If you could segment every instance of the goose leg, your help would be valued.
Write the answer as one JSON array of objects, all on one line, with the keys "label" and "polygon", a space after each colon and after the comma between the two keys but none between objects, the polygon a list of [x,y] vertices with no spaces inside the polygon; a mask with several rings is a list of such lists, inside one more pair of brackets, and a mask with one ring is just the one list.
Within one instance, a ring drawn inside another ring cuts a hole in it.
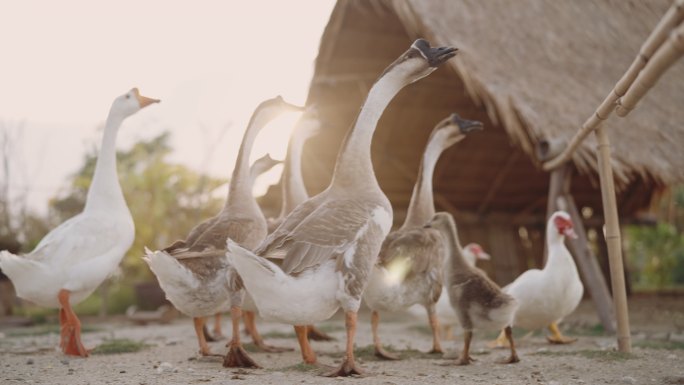
[{"label": "goose leg", "polygon": [[294,326],[294,328],[300,347],[303,360],[306,364],[316,364],[317,360],[316,354],[311,347],[309,343],[308,336],[308,326]]},{"label": "goose leg", "polygon": [[242,314],[241,308],[237,306],[232,306],[231,309],[232,333],[232,338],[228,344],[229,350],[224,358],[223,367],[237,367],[260,368],[260,367],[247,353],[242,346],[240,340],[240,321]]},{"label": "goose leg", "polygon": [[61,305],[60,318],[61,321],[62,313],[66,324],[66,330],[64,334],[64,343],[62,347],[63,352],[68,355],[86,357],[88,356],[88,352],[82,344],[80,336],[81,329],[81,325],[80,321],[72,309],[69,300],[70,292],[67,290],[61,289],[58,294],[58,299]]},{"label": "goose leg", "polygon": [[211,356],[215,354],[212,354],[205,335],[206,329],[206,324],[205,326],[206,319],[203,317],[193,317],[193,321],[195,330],[197,337],[200,349],[199,353],[203,356]]},{"label": "goose leg", "polygon": [[433,340],[433,349],[428,353],[432,354],[443,353],[440,341],[440,328],[439,321],[437,317],[434,304],[431,304],[426,307],[429,323],[432,330]]},{"label": "goose leg", "polygon": [[556,322],[549,324],[548,328],[552,335],[547,337],[548,342],[555,344],[569,344],[577,341],[577,338],[571,338],[563,336],[558,327]]},{"label": "goose leg", "polygon": [[506,338],[507,339],[510,346],[510,353],[511,351],[510,357],[506,360],[502,362],[507,364],[512,363],[516,363],[520,361],[516,351],[515,346],[512,335],[512,328],[509,326],[504,329],[504,330]]},{"label": "goose leg", "polygon": [[464,332],[464,345],[463,350],[460,357],[455,364],[459,365],[469,365],[473,360],[469,353],[472,336],[472,332],[473,331],[469,330]]},{"label": "goose leg", "polygon": [[215,316],[214,322],[213,333],[213,338],[216,340],[222,340],[226,338],[223,334],[222,332],[221,317],[221,313],[217,313]]},{"label": "goose leg", "polygon": [[382,359],[389,360],[398,360],[401,358],[394,354],[387,352],[383,347],[380,340],[378,331],[379,317],[380,319],[379,312],[373,309],[371,316],[371,325],[372,329],[373,339],[375,350],[375,356]]},{"label": "goose leg", "polygon": [[59,311],[60,327],[60,349],[64,350],[66,346],[68,341],[69,327],[67,319],[65,310],[61,307]]},{"label": "goose leg", "polygon": [[243,319],[245,323],[245,326],[248,331],[248,333],[252,338],[254,344],[260,349],[266,352],[277,353],[288,351],[293,351],[294,349],[289,348],[277,347],[268,345],[264,343],[263,339],[258,331],[256,327],[256,316],[254,312],[250,311],[245,311]]},{"label": "goose leg", "polygon": [[347,310],[345,316],[345,323],[347,336],[346,353],[341,365],[338,369],[326,374],[326,376],[331,377],[344,376],[346,377],[354,375],[362,375],[363,373],[361,369],[355,363],[353,347],[357,324],[357,311]]},{"label": "goose leg", "polygon": [[313,325],[307,325],[307,335],[308,339],[316,341],[332,341],[336,340],[335,338],[317,328]]}]

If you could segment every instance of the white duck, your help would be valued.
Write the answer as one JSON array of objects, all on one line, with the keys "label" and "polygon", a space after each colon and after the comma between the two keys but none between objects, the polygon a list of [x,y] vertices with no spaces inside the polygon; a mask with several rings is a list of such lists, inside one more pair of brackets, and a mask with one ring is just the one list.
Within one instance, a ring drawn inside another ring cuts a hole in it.
[{"label": "white duck", "polygon": [[69,219],[46,235],[31,253],[19,256],[5,251],[0,252],[0,267],[13,282],[18,296],[43,306],[60,308],[61,336],[60,345],[64,354],[87,357],[89,352],[82,345],[80,336],[81,324],[71,307],[86,298],[115,270],[134,240],[134,224],[119,183],[116,166],[116,137],[123,120],[143,108],[158,101],[140,95],[136,87],[116,98],[112,104],[105,126],[102,143],[83,212]]},{"label": "white duck", "polygon": [[464,258],[458,237],[456,225],[451,213],[441,212],[436,214],[426,227],[438,230],[445,238],[447,247],[446,286],[449,299],[464,332],[464,346],[457,365],[468,365],[472,360],[469,354],[473,330],[493,330],[505,328],[505,336],[510,344],[511,356],[502,363],[515,363],[519,361],[514,345],[511,326],[518,303],[511,295],[505,293],[479,269],[471,266]]},{"label": "white duck", "polygon": [[[449,301],[448,295],[443,292],[435,306],[435,312],[440,322],[442,329],[441,338],[447,340],[453,339],[452,327],[458,324],[458,319]],[[475,268],[478,260],[490,260],[491,256],[477,243],[470,243],[463,247],[462,255],[469,266]],[[413,316],[420,317],[424,316],[425,308],[421,305],[413,305],[408,310]],[[446,276],[444,281],[446,284]]]},{"label": "white duck", "polygon": [[[564,211],[557,211],[552,214],[547,223],[546,238],[548,254],[547,262],[542,270],[536,269],[529,269],[503,289],[519,301],[520,306],[516,313],[514,325],[521,328],[532,330],[548,327],[552,335],[547,338],[549,342],[557,344],[573,343],[576,339],[567,338],[560,333],[557,324],[577,307],[583,295],[583,286],[576,266],[572,256],[564,244],[565,236],[577,238],[570,215]],[[505,346],[505,342],[500,335],[496,342],[498,346]]]},{"label": "white duck", "polygon": [[228,254],[254,300],[262,317],[294,325],[305,362],[314,363],[316,358],[308,343],[305,326],[330,318],[341,306],[344,311],[347,334],[346,353],[340,368],[328,375],[333,376],[347,376],[361,372],[355,363],[353,349],[357,317],[362,295],[383,240],[390,230],[392,222],[392,206],[378,184],[371,161],[371,141],[378,121],[387,105],[403,87],[428,75],[457,52],[455,48],[431,48],[427,41],[420,39],[386,69],[372,87],[355,123],[345,139],[338,156],[331,183],[327,189],[298,206],[272,234],[252,253],[229,240]]},{"label": "white duck", "polygon": [[441,154],[447,149],[463,139],[469,132],[482,129],[482,122],[462,119],[455,113],[438,123],[433,129],[425,149],[405,221],[399,229],[389,234],[384,241],[363,297],[366,303],[372,311],[371,324],[376,356],[385,359],[399,359],[399,357],[384,350],[378,335],[379,311],[397,312],[415,304],[420,304],[427,310],[428,320],[433,332],[433,347],[431,353],[442,353],[439,335],[439,324],[435,310],[435,305],[442,292],[444,272],[444,247],[443,240],[438,231],[422,227],[434,214],[432,179],[435,166]]},{"label": "white duck", "polygon": [[[156,276],[167,297],[177,309],[193,318],[201,355],[212,355],[203,333],[205,318],[230,308],[232,321],[232,338],[223,365],[233,367],[258,367],[242,347],[240,340],[239,323],[242,313],[241,308],[244,294],[239,277],[226,258],[225,251],[226,240],[231,239],[250,249],[255,247],[267,236],[266,221],[252,193],[252,181],[248,162],[252,146],[257,134],[265,125],[284,111],[302,109],[287,103],[279,97],[262,102],[255,110],[244,134],[230,182],[229,192],[225,206],[218,215],[203,222],[192,229],[186,240],[177,242],[162,250],[154,252],[147,250],[144,259]],[[257,344],[258,333],[251,335]]]}]

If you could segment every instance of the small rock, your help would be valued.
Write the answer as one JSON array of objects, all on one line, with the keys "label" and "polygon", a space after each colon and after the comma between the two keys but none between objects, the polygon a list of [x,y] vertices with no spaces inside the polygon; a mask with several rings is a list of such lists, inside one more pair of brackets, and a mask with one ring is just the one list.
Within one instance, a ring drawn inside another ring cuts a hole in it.
[{"label": "small rock", "polygon": [[677,355],[675,354],[670,354],[666,357],[671,360],[675,360],[677,359]]},{"label": "small rock", "polygon": [[126,373],[126,370],[120,370],[119,373]]},{"label": "small rock", "polygon": [[187,371],[191,373],[195,371],[193,368],[188,368]]},{"label": "small rock", "polygon": [[31,358],[29,358],[26,362],[27,365],[32,365],[34,364],[34,360]]},{"label": "small rock", "polygon": [[162,362],[156,369],[157,373],[170,372],[174,371],[173,370],[173,365],[168,362]]},{"label": "small rock", "polygon": [[545,347],[544,347],[537,349],[536,352],[539,353],[545,353],[549,351],[549,349]]},{"label": "small rock", "polygon": [[66,359],[63,359],[59,361],[64,365],[69,365],[69,360]]},{"label": "small rock", "polygon": [[557,381],[553,380],[548,382],[547,381],[547,385],[561,385],[561,383]]},{"label": "small rock", "polygon": [[637,380],[633,377],[629,376],[625,376],[621,378],[621,381],[622,383],[632,385],[637,383]]}]

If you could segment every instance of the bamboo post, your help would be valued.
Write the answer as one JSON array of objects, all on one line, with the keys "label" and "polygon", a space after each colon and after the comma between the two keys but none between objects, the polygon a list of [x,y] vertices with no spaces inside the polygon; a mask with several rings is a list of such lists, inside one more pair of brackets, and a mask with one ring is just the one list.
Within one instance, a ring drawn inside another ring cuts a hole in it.
[{"label": "bamboo post", "polygon": [[617,332],[618,351],[623,352],[631,352],[631,341],[624,273],[620,232],[611,159],[611,152],[609,140],[604,128],[599,126],[595,132],[598,143],[598,158],[600,182],[606,227],[606,233],[605,237],[608,249],[610,268],[611,282],[617,320]]},{"label": "bamboo post", "polygon": [[[554,170],[550,173],[549,192],[547,201],[546,216],[547,220],[556,210],[560,209],[564,210],[566,208],[558,206],[558,199],[564,191],[564,184],[565,186],[568,175],[569,166],[567,163]],[[548,248],[545,241],[544,244],[544,250],[543,261],[546,263],[548,255]]]},{"label": "bamboo post", "polygon": [[605,331],[612,334],[616,332],[615,322],[615,314],[613,310],[613,302],[605,279],[601,269],[593,252],[589,246],[586,230],[579,211],[572,196],[569,191],[560,197],[565,201],[566,210],[570,215],[577,231],[578,239],[567,239],[569,248],[581,272],[597,313]]},{"label": "bamboo post", "polygon": [[621,117],[625,117],[630,111],[634,109],[639,100],[652,88],[665,71],[684,54],[684,22],[671,33],[669,39],[659,48],[640,73],[632,85],[622,97],[617,102],[616,114]]}]

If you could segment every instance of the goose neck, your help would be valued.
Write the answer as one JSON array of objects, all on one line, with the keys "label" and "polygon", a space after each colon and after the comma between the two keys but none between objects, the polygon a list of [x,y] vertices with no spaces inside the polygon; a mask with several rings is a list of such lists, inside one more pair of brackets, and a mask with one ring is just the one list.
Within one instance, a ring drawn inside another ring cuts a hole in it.
[{"label": "goose neck", "polygon": [[432,136],[423,155],[421,163],[419,167],[418,176],[415,184],[404,224],[403,223],[402,228],[420,226],[424,224],[433,217],[435,213],[432,180],[436,163],[444,149],[442,135],[437,134]]}]

